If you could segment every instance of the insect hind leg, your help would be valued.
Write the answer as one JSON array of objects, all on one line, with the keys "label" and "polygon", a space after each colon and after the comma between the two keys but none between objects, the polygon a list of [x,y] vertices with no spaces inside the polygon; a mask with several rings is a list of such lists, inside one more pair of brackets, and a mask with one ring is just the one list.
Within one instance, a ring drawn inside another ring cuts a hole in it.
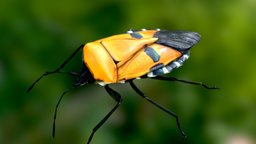
[{"label": "insect hind leg", "polygon": [[184,131],[181,129],[180,122],[178,115],[170,110],[164,107],[152,100],[148,97],[140,90],[139,89],[133,82],[132,80],[130,81],[129,82],[134,91],[138,94],[143,98],[150,102],[152,104],[168,114],[174,117],[176,121],[177,126],[183,138],[186,138],[187,137]]},{"label": "insect hind leg", "polygon": [[214,86],[209,86],[205,84],[202,82],[197,82],[185,80],[180,79],[173,77],[167,77],[161,76],[157,76],[155,77],[151,77],[151,79],[161,80],[168,81],[176,81],[189,84],[201,86],[207,89],[220,89],[218,87]]}]

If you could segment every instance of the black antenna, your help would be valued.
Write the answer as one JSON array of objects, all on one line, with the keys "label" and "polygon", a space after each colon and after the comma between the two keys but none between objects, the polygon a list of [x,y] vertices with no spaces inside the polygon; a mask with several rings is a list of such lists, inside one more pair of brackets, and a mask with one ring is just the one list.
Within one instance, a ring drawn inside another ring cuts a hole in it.
[{"label": "black antenna", "polygon": [[78,51],[84,47],[84,45],[82,45],[76,49],[71,56],[70,56],[55,70],[50,72],[46,72],[42,75],[28,88],[26,92],[29,93],[27,92],[31,92],[30,91],[38,81],[39,81],[44,77],[51,74],[57,73],[61,73],[60,69],[61,70],[74,56],[78,53]]}]

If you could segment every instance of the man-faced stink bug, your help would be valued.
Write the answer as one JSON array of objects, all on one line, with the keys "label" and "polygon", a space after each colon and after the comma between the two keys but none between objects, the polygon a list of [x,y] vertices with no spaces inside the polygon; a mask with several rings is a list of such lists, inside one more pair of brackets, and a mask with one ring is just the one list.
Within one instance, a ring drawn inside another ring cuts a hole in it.
[{"label": "man-faced stink bug", "polygon": [[[98,84],[104,87],[108,94],[117,102],[113,109],[95,126],[87,142],[89,144],[92,139],[94,134],[106,121],[118,107],[122,103],[122,98],[120,94],[111,88],[110,89],[109,84],[122,83],[129,83],[134,91],[143,98],[176,119],[177,126],[182,136],[186,136],[181,128],[178,116],[173,112],[155,102],[148,97],[134,84],[133,80],[143,78],[149,78],[158,80],[173,81],[177,81],[196,85],[200,85],[208,89],[218,89],[215,87],[210,87],[200,82],[195,82],[183,80],[172,77],[165,77],[161,75],[169,73],[173,70],[180,67],[189,57],[190,53],[189,52],[191,47],[199,42],[200,38],[199,34],[195,32],[183,31],[153,30],[142,29],[141,31],[136,31],[130,30],[126,33],[112,36],[82,45],[62,64],[55,71],[46,72],[40,77],[28,88],[27,92],[29,92],[40,79],[45,76],[56,73],[66,73],[77,78],[76,82],[74,83],[73,87],[63,92],[55,108],[53,127],[53,138],[55,135],[55,121],[58,107],[63,96],[71,89],[87,84]],[[83,61],[80,73],[70,72],[64,72],[60,70],[80,51],[78,50],[82,50],[82,57]]]}]

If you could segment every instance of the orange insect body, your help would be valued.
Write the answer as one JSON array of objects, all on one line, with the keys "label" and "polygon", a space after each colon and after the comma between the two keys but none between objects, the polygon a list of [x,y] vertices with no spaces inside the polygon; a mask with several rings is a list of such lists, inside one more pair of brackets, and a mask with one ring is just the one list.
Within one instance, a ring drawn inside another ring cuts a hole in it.
[{"label": "orange insect body", "polygon": [[[157,66],[162,69],[162,74],[171,72],[165,66],[169,64],[183,55],[181,51],[178,50],[167,45],[156,43],[160,39],[154,35],[159,31],[155,30],[146,30],[144,31],[131,32],[129,33],[116,35],[98,40],[93,42],[87,43],[83,48],[83,61],[90,71],[97,83],[103,85],[110,83],[116,83],[123,82],[127,80],[137,78],[144,75],[148,74],[148,77],[153,77],[152,72],[152,67]],[[187,59],[189,55],[185,55],[185,59]],[[181,65],[183,63],[179,63],[175,66]]]},{"label": "orange insect body", "polygon": [[[116,91],[109,87],[109,83],[121,83],[128,82],[136,93],[148,101],[155,106],[172,116],[176,119],[176,123],[181,134],[185,137],[185,133],[182,131],[178,117],[175,113],[158,104],[145,95],[133,82],[134,79],[145,78],[150,78],[158,80],[175,81],[197,85],[200,85],[208,89],[218,89],[215,87],[210,87],[200,82],[193,82],[179,79],[172,77],[165,77],[160,75],[166,74],[179,67],[189,58],[189,52],[191,47],[199,42],[200,38],[199,34],[195,32],[183,31],[153,30],[147,30],[143,29],[140,31],[134,31],[130,30],[125,34],[121,34],[112,36],[91,42],[81,46],[56,69],[54,71],[46,72],[41,76],[28,88],[27,92],[29,92],[39,80],[45,76],[56,73],[66,73],[77,78],[71,89],[87,84],[99,84],[103,86],[108,94],[117,102],[116,104],[107,114],[94,128],[86,144],[90,144],[91,141],[96,131],[100,128],[119,106],[122,101],[121,95]],[[82,49],[83,51],[83,64],[80,73],[72,72],[64,72],[60,70]],[[55,108],[55,111],[53,123],[53,139],[55,135],[55,121],[59,104],[63,97],[71,88],[63,92]]]}]

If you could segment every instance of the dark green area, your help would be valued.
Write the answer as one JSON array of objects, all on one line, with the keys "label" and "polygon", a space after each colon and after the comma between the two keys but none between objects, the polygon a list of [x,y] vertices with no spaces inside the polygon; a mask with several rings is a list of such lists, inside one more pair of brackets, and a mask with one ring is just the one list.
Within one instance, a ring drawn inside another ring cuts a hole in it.
[{"label": "dark green area", "polygon": [[[81,44],[119,33],[124,33],[127,29],[158,28],[172,30],[185,30],[196,31],[202,35],[201,41],[191,49],[191,58],[180,68],[168,75],[187,80],[201,81],[211,85],[216,85],[222,89],[217,91],[209,90],[196,86],[173,82],[163,82],[155,80],[136,80],[135,82],[148,96],[177,113],[180,117],[183,130],[187,133],[189,144],[235,144],[230,141],[236,139],[253,140],[256,136],[256,16],[256,0],[211,0],[207,1],[201,0],[186,0],[182,1],[166,0],[111,0],[107,1],[99,0],[90,1],[74,0],[4,0],[0,2],[0,144],[47,144],[53,143],[51,136],[54,107],[61,93],[72,85],[73,79],[66,75],[56,74],[43,79],[29,94],[24,93],[31,83],[45,71],[54,69],[58,66]],[[95,135],[92,144],[179,144],[185,143],[180,136],[174,119],[156,108],[135,94],[129,86],[125,85],[110,86],[122,94],[124,101],[119,109]],[[55,144],[69,143],[78,144],[86,143],[92,129],[96,124],[115,104],[102,87],[95,85],[88,85],[70,92],[61,103],[57,119]],[[81,53],[64,69],[68,71],[79,71],[81,64]]]}]

